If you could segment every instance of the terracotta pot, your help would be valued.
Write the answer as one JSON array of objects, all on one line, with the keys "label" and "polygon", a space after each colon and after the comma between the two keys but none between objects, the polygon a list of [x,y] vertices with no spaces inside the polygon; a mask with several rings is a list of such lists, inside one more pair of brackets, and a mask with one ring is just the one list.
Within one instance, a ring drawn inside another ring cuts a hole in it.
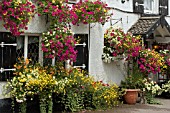
[{"label": "terracotta pot", "polygon": [[138,96],[138,92],[141,90],[139,89],[126,89],[125,92],[126,90],[126,95],[125,93],[124,98],[127,104],[136,104],[136,103]]}]

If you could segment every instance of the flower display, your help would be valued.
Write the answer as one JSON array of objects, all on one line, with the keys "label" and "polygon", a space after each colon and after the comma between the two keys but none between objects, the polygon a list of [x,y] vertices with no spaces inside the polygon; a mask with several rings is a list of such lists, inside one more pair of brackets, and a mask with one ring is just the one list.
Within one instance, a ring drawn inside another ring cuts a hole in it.
[{"label": "flower display", "polygon": [[163,84],[162,85],[162,91],[167,92],[169,92],[170,94],[170,79],[167,83]]},{"label": "flower display", "polygon": [[[19,62],[15,64],[16,71],[14,72],[15,76],[9,81],[8,82],[5,88],[5,93],[9,94],[20,106],[19,107],[22,112],[22,113],[26,113],[27,104],[26,106],[26,104],[28,99],[30,99],[26,97],[31,97],[31,99],[37,99],[33,97],[38,95],[40,109],[40,113],[52,113],[53,109],[53,97],[55,100],[56,96],[61,101],[57,104],[62,104],[64,110],[77,111],[79,111],[85,109],[99,109],[110,108],[114,106],[119,104],[119,97],[118,86],[114,84],[108,84],[101,81],[96,81],[92,76],[88,76],[86,72],[82,70],[73,68],[69,70],[69,71],[63,68],[63,65],[51,66],[49,66],[43,67],[38,64],[34,65],[30,64],[31,60],[25,59],[27,60],[19,59]],[[56,95],[55,98],[51,95]]]},{"label": "flower display", "polygon": [[71,59],[69,60],[75,61],[76,59],[76,55],[77,51],[73,50],[75,49],[75,43],[76,43],[74,39],[73,34],[67,27],[54,25],[53,28],[49,29],[51,30],[45,33],[43,33],[42,44],[42,49],[44,52],[46,57],[50,58],[54,58],[55,57],[59,60],[61,61]]},{"label": "flower display", "polygon": [[53,20],[51,21],[58,20],[56,21],[60,23],[63,22],[70,22],[69,15],[70,15],[69,10],[70,12],[69,8],[70,8],[67,4],[63,4],[67,2],[67,0],[38,0],[36,1],[37,5],[37,11],[39,16],[42,15],[47,15],[51,17],[49,18]]},{"label": "flower display", "polygon": [[139,52],[142,48],[140,38],[140,36],[132,36],[132,34],[128,33],[124,33],[122,29],[118,28],[109,27],[106,31],[104,35],[104,49],[103,49],[104,51],[102,57],[103,61],[109,62],[112,61],[116,60],[125,56],[128,58],[131,58],[139,56]]},{"label": "flower display", "polygon": [[105,109],[102,107],[108,108],[112,107],[120,103],[119,102],[118,98],[119,98],[118,88],[117,85],[113,84],[108,84],[104,83],[101,81],[95,81],[93,77],[91,76],[87,76],[84,71],[83,71],[79,69],[71,69],[69,73],[66,75],[64,74],[63,78],[59,81],[58,82],[59,86],[64,86],[63,92],[61,93],[62,95],[62,99],[61,103],[64,104],[65,109],[67,110],[71,110],[72,112],[77,111],[79,111],[83,109]]},{"label": "flower display", "polygon": [[149,78],[147,79],[148,78],[144,78],[143,81],[145,87],[141,90],[144,92],[144,97],[145,95],[148,104],[160,104],[160,102],[155,100],[154,98],[156,95],[160,95],[162,92],[162,90],[160,86],[155,82]]},{"label": "flower display", "polygon": [[157,72],[161,72],[162,67],[166,67],[165,66],[164,56],[163,58],[160,53],[159,53],[154,50],[146,49],[144,49],[140,51],[140,56],[138,60],[139,67],[142,72],[147,73],[153,73],[155,74]]},{"label": "flower display", "polygon": [[143,89],[143,91],[148,92],[149,92],[153,95],[159,94],[158,93],[161,89],[159,85],[157,83],[150,79],[146,79],[146,77],[143,81],[145,86]]},{"label": "flower display", "polygon": [[79,2],[73,5],[71,10],[70,13],[70,17],[72,20],[72,24],[75,25],[80,23],[84,23],[85,24],[99,22],[99,23],[103,23],[107,21],[111,15],[112,14],[108,14],[109,9],[106,4],[99,0],[94,1],[86,0],[82,2]]},{"label": "flower display", "polygon": [[[14,67],[16,68],[15,75],[11,80],[7,82],[6,89],[10,91],[5,93],[11,96],[9,97],[15,98],[15,99],[17,103],[22,103],[20,104],[24,107],[26,106],[22,104],[25,104],[27,99],[27,96],[34,97],[32,96],[38,95],[40,100],[40,109],[41,113],[46,113],[46,109],[48,104],[48,113],[52,113],[52,109],[51,111],[52,105],[50,104],[52,101],[52,93],[56,93],[58,92],[57,87],[57,82],[54,76],[44,68],[38,64],[33,66],[33,65],[29,63],[31,61],[27,59],[25,61],[21,59],[18,63],[16,63]],[[26,110],[23,110],[25,111],[21,113],[26,113]],[[22,108],[21,109],[22,111]]]},{"label": "flower display", "polygon": [[[26,101],[26,96],[28,95],[32,96],[36,94],[40,94],[44,93],[45,89],[47,92],[45,93],[50,93],[55,92],[55,87],[56,82],[53,77],[52,74],[48,74],[46,70],[45,70],[40,66],[34,66],[30,64],[28,58],[26,61],[22,61],[22,59],[19,63],[15,64],[16,72],[15,71],[15,76],[12,80],[8,82],[7,88],[11,88],[11,91],[8,93],[13,97],[15,97],[17,102],[22,102]],[[54,87],[52,87],[53,85]],[[45,96],[47,96],[46,94]]]},{"label": "flower display", "polygon": [[170,51],[168,50],[160,50],[160,54],[164,57],[165,62],[167,66],[170,66]]},{"label": "flower display", "polygon": [[30,2],[32,1],[26,0],[2,0],[2,2],[0,2],[0,4],[3,4],[1,5],[0,6],[0,13],[3,15],[0,15],[0,20],[3,20],[4,22],[3,27],[4,25],[5,29],[10,30],[10,31],[13,35],[17,35],[17,36],[24,32],[24,30],[28,30],[27,25],[33,16],[34,16],[35,12],[35,6]]},{"label": "flower display", "polygon": [[106,84],[101,81],[97,81],[93,83],[93,88],[95,89],[93,95],[93,104],[96,108],[100,108],[102,106],[105,108],[112,108],[114,106],[119,104],[119,99],[118,101],[119,95],[118,90],[118,86],[114,84]]}]

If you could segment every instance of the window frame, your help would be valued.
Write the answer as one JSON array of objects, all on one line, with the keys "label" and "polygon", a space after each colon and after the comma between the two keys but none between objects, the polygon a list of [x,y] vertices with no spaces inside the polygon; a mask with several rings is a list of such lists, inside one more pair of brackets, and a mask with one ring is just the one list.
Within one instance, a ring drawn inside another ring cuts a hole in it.
[{"label": "window frame", "polygon": [[146,10],[145,8],[146,8],[145,4],[146,0],[144,0],[144,14],[159,14],[159,5],[158,0],[149,0],[147,1],[151,2],[151,9]]}]

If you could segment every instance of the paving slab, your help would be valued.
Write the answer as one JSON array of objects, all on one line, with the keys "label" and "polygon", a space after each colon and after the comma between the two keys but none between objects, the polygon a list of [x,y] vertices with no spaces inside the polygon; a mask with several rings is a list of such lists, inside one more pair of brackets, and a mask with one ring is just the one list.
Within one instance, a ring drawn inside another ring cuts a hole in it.
[{"label": "paving slab", "polygon": [[142,104],[136,103],[138,104],[132,105],[124,104],[117,107],[115,107],[112,109],[104,111],[85,111],[85,113],[170,113],[170,99],[162,99],[158,98],[160,99],[156,99],[161,102],[161,105],[149,104]]}]

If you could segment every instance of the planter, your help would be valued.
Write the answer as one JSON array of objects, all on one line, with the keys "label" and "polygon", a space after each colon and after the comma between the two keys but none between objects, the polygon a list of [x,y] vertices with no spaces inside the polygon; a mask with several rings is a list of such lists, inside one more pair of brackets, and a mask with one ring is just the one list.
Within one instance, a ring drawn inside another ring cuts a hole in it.
[{"label": "planter", "polygon": [[138,96],[138,92],[141,90],[139,89],[126,89],[125,92],[126,90],[126,95],[125,93],[124,98],[127,104],[136,104],[136,103]]}]

